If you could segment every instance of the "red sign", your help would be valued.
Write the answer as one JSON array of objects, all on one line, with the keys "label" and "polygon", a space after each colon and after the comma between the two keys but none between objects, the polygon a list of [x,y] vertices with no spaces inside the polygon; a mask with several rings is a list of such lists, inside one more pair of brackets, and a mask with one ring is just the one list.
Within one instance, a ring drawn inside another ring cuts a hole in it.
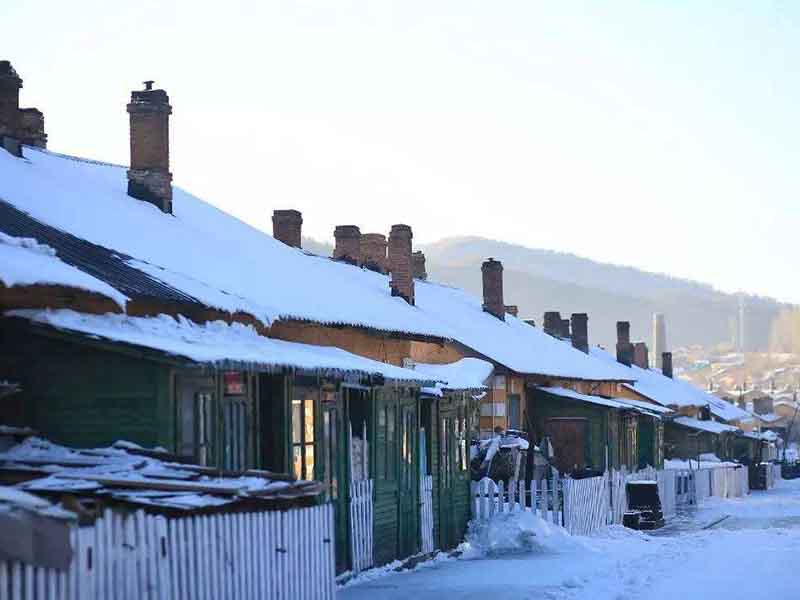
[{"label": "red sign", "polygon": [[243,374],[239,372],[227,372],[223,374],[224,390],[224,395],[243,395],[245,392],[245,386]]}]

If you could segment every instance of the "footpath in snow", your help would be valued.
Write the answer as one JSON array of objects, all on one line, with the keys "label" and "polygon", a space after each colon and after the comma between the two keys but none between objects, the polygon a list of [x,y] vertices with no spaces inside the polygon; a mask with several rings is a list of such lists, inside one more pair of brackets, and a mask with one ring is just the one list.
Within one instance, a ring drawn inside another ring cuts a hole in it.
[{"label": "footpath in snow", "polygon": [[492,600],[518,599],[655,600],[729,600],[763,598],[773,600],[800,599],[800,480],[782,481],[773,490],[752,492],[747,498],[727,500],[709,499],[701,509],[653,535],[613,526],[591,537],[573,537],[527,513],[502,516],[489,526],[471,532],[462,558],[433,561],[410,572],[366,574],[339,591],[340,600],[363,600],[412,598],[418,600],[450,598]]}]

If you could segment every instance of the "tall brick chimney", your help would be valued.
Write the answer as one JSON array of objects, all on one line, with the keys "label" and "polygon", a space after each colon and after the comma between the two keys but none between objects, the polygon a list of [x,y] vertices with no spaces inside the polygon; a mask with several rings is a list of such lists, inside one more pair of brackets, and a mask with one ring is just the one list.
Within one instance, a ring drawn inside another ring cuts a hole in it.
[{"label": "tall brick chimney", "polygon": [[544,313],[543,326],[544,332],[554,337],[560,337],[562,329],[562,320],[559,311],[548,311]]},{"label": "tall brick chimney", "polygon": [[301,248],[302,215],[301,212],[293,209],[286,209],[284,210],[274,210],[272,218],[273,226],[273,237],[278,240],[292,247]]},{"label": "tall brick chimney", "polygon": [[585,353],[589,354],[588,325],[588,315],[585,313],[573,313],[571,316],[571,326],[572,332],[571,339],[573,347]]},{"label": "tall brick chimney", "polygon": [[626,321],[619,321],[617,324],[617,344],[616,349],[618,362],[630,367],[633,360],[633,346],[630,342],[630,323]]},{"label": "tall brick chimney", "polygon": [[662,372],[665,377],[673,378],[673,371],[672,352],[663,352],[661,356],[662,368]]},{"label": "tall brick chimney", "polygon": [[414,290],[414,281],[412,275],[412,231],[410,226],[402,224],[396,224],[391,227],[388,243],[388,259],[391,276],[390,286],[392,295],[403,297],[410,305],[415,305]]},{"label": "tall brick chimney", "polygon": [[563,340],[570,339],[571,335],[570,330],[570,319],[562,319],[561,322],[560,332],[560,336]]},{"label": "tall brick chimney", "polygon": [[25,108],[20,110],[20,120],[18,132],[20,143],[41,148],[46,148],[47,144],[47,134],[45,133],[44,116],[42,112],[35,108]]},{"label": "tall brick chimney", "polygon": [[649,353],[648,348],[645,342],[637,342],[633,344],[634,356],[634,364],[642,369],[649,369]]},{"label": "tall brick chimney", "polygon": [[497,261],[492,257],[482,263],[483,301],[483,310],[491,314],[501,320],[505,321],[505,307],[503,295],[503,267],[501,262]]},{"label": "tall brick chimney", "polygon": [[361,234],[360,245],[360,252],[362,265],[371,270],[381,273],[388,273],[387,260],[387,240],[385,234],[375,233]]},{"label": "tall brick chimney", "polygon": [[333,254],[334,259],[356,265],[360,264],[361,260],[361,235],[359,227],[354,225],[341,225],[335,227],[334,233],[335,243]]},{"label": "tall brick chimney", "polygon": [[131,100],[127,107],[130,118],[130,133],[131,163],[128,172],[128,194],[133,197],[153,204],[166,213],[172,213],[172,175],[169,170],[169,117],[172,111],[167,93],[160,89],[153,89],[153,81],[146,81],[144,90],[131,92]]},{"label": "tall brick chimney", "polygon": [[414,279],[427,280],[426,263],[426,259],[424,253],[421,251],[415,251],[412,255],[412,273]]},{"label": "tall brick chimney", "polygon": [[23,82],[11,64],[7,59],[0,61],[0,136],[17,137],[17,132],[19,128],[20,117],[19,104],[19,91],[22,87]]}]

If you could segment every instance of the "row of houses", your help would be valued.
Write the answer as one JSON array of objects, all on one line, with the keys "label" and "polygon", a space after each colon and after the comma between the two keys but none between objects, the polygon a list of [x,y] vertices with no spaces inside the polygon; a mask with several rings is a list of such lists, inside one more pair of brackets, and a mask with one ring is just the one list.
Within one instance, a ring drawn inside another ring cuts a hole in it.
[{"label": "row of houses", "polygon": [[[743,411],[672,377],[670,353],[663,354],[663,371],[649,368],[646,345],[631,342],[627,322],[618,323],[618,345],[612,352],[590,345],[587,314],[546,313],[542,326],[518,318],[516,308],[505,304],[502,262],[489,257],[482,265],[483,299],[426,279],[423,253],[414,251],[412,227],[396,223],[385,233],[363,232],[355,225],[336,225],[333,257],[318,256],[302,248],[302,214],[295,210],[274,210],[272,237],[173,185],[169,157],[170,97],[150,82],[132,93],[129,105],[131,161],[128,167],[49,152],[41,111],[18,108],[22,80],[8,61],[0,61],[0,375],[12,392],[0,402],[0,423],[20,431],[32,431],[65,448],[104,448],[125,441],[175,464],[195,464],[204,478],[270,477],[284,472],[292,482],[317,481],[315,502],[331,507],[336,572],[342,573],[455,546],[462,540],[470,514],[471,443],[514,429],[538,447],[552,449],[552,462],[564,474],[662,465],[665,459],[713,453],[721,457],[758,456],[760,437],[743,437],[735,426]],[[74,488],[34,489],[54,501],[82,494]],[[19,464],[10,459],[2,481],[24,485]],[[215,503],[202,511],[226,511],[231,503]],[[117,494],[116,502],[131,501],[131,495]],[[150,491],[166,492],[150,480]]]}]

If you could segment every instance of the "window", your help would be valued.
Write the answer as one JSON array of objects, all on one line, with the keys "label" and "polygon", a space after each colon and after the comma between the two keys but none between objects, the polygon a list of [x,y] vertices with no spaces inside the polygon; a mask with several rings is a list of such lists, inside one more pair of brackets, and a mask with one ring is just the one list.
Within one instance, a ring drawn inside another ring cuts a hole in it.
[{"label": "window", "polygon": [[295,391],[292,403],[292,457],[295,476],[299,479],[314,479],[315,456],[314,452],[315,416],[315,400],[316,390],[303,386],[295,386]]}]

